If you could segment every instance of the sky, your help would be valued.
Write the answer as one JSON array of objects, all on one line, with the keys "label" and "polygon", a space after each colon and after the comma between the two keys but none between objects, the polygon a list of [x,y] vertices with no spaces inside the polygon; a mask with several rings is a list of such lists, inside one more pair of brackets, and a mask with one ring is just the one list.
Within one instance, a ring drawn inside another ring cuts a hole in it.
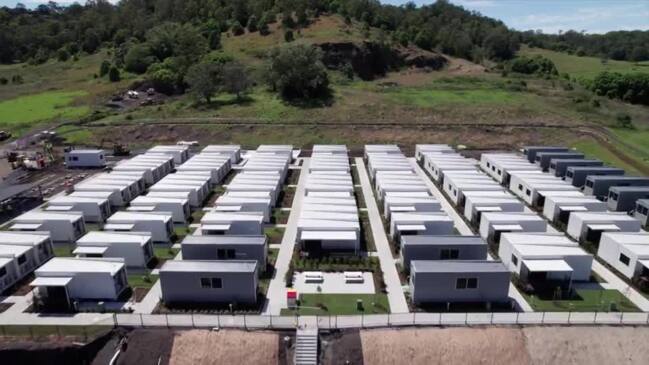
[{"label": "sky", "polygon": [[[603,33],[614,30],[649,30],[649,0],[450,0],[451,2],[490,17],[502,20],[507,26],[519,30],[540,29],[547,33],[556,33],[570,29],[592,33]],[[399,5],[405,4],[408,0],[380,0],[381,2]],[[0,0],[0,6],[15,6],[17,0]],[[23,0],[24,5],[32,7],[41,2],[36,0]],[[430,4],[435,0],[413,0],[417,5]],[[62,0],[58,3],[70,2],[70,0]]]}]

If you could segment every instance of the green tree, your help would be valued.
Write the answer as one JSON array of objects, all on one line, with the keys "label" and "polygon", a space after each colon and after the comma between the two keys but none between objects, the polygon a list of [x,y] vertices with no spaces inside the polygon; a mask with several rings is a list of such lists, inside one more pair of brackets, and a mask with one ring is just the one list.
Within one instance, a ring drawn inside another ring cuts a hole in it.
[{"label": "green tree", "polygon": [[209,45],[210,50],[217,50],[221,48],[221,34],[220,30],[215,30],[210,33],[208,41]]},{"label": "green tree", "polygon": [[235,21],[232,26],[231,29],[232,33],[234,36],[238,36],[244,34],[245,32],[245,31],[241,24],[237,21]]},{"label": "green tree", "polygon": [[252,83],[244,66],[238,62],[229,62],[223,66],[221,79],[223,91],[228,93],[235,94],[238,100],[241,98],[241,94],[246,92],[251,87]]},{"label": "green tree", "polygon": [[329,78],[325,67],[322,62],[322,53],[320,49],[309,45],[289,45],[272,50],[269,56],[269,61],[266,74],[268,85],[274,90],[278,90],[282,96],[287,99],[306,98],[316,98],[328,95],[330,93],[329,86]]},{"label": "green tree", "polygon": [[257,18],[253,13],[248,20],[247,24],[247,28],[250,33],[255,32],[258,30],[258,22]]},{"label": "green tree", "polygon": [[286,30],[284,34],[284,39],[286,42],[290,42],[294,41],[294,35],[292,30]]},{"label": "green tree", "polygon": [[103,60],[100,66],[99,75],[101,77],[103,77],[109,73],[110,67],[111,65],[109,61],[107,60]]},{"label": "green tree", "polygon": [[85,34],[82,45],[83,50],[88,53],[93,53],[100,47],[101,43],[98,33],[93,29],[88,29]]},{"label": "green tree", "polygon": [[189,68],[185,77],[185,80],[190,87],[190,91],[199,99],[204,99],[206,103],[210,103],[213,96],[219,89],[222,66],[211,63],[204,62],[193,65]]},{"label": "green tree", "polygon": [[127,71],[140,74],[146,72],[147,68],[156,61],[156,59],[151,52],[150,48],[145,44],[136,44],[131,47],[126,54],[124,58],[124,66]]},{"label": "green tree", "polygon": [[109,71],[108,75],[111,82],[117,82],[121,80],[120,72],[119,71],[117,67],[113,66],[112,66]]},{"label": "green tree", "polygon": [[153,85],[156,91],[169,95],[173,94],[175,90],[176,79],[176,75],[170,70],[166,68],[160,68],[151,72],[147,72],[147,78]]},{"label": "green tree", "polygon": [[70,59],[70,55],[66,49],[64,48],[60,48],[57,52],[57,60],[61,62],[64,62]]}]

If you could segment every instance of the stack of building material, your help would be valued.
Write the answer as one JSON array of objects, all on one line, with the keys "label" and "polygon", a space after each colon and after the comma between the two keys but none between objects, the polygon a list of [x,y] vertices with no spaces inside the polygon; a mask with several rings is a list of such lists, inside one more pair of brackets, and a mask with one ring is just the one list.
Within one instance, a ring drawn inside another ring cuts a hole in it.
[{"label": "stack of building material", "polygon": [[301,249],[311,255],[318,255],[325,251],[350,252],[358,254],[360,250],[360,226],[351,173],[347,148],[343,145],[315,145],[313,149],[306,182],[297,231],[297,243]]}]

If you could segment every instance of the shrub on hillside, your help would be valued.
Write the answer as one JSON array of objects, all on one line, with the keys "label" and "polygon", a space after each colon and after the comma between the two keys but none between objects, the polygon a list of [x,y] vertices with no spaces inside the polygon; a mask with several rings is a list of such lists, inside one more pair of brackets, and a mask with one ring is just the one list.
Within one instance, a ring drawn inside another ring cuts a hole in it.
[{"label": "shrub on hillside", "polygon": [[649,74],[643,73],[630,73],[626,74],[607,72],[603,72],[599,74],[589,83],[589,87],[598,95],[622,100],[628,103],[649,105]]},{"label": "shrub on hillside", "polygon": [[121,80],[121,78],[119,70],[114,66],[112,66],[109,71],[108,76],[110,81],[112,82],[116,82]]},{"label": "shrub on hillside", "polygon": [[131,47],[126,54],[124,58],[124,66],[127,71],[140,74],[146,72],[147,68],[157,60],[152,54],[151,49],[146,45],[142,44],[138,44]]},{"label": "shrub on hillside", "polygon": [[549,59],[538,55],[533,57],[528,57],[524,56],[516,58],[510,62],[509,67],[510,71],[512,72],[524,74],[532,74],[542,76],[558,76],[558,72],[554,63]]},{"label": "shrub on hillside", "polygon": [[282,96],[287,99],[314,98],[323,97],[329,95],[329,78],[325,67],[322,62],[322,51],[318,48],[307,45],[292,45],[274,49],[270,54],[267,75],[267,80],[271,89],[279,91]]}]

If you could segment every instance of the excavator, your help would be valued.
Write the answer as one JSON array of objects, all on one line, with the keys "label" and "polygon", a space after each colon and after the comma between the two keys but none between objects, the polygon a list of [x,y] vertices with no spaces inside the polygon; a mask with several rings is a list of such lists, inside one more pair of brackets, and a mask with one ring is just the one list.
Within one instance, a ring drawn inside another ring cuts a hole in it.
[{"label": "excavator", "polygon": [[112,143],[112,148],[114,157],[115,156],[128,156],[130,155],[130,151],[126,146],[122,144],[106,138],[102,138],[101,142],[100,143],[100,149],[104,149],[105,142],[106,143]]}]

